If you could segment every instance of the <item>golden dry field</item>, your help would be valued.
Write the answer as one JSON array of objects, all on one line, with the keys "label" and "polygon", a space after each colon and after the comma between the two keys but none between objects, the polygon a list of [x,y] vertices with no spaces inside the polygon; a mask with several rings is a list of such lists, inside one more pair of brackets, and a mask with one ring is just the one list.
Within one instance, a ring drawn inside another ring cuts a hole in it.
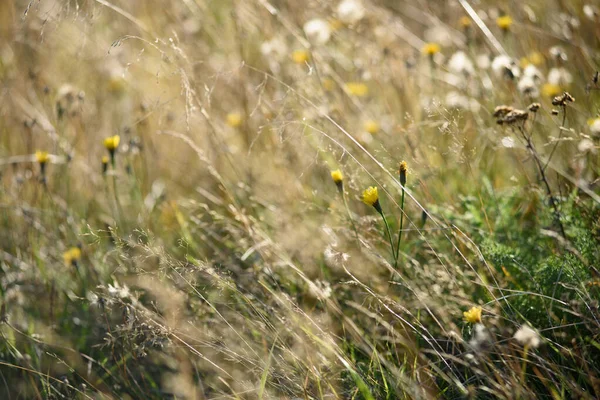
[{"label": "golden dry field", "polygon": [[0,0],[0,399],[600,399],[600,2],[591,0]]}]

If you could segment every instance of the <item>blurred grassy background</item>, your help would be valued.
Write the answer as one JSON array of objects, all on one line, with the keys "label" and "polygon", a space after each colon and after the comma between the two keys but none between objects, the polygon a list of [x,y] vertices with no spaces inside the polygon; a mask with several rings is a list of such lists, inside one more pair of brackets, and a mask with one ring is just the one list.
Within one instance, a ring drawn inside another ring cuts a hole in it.
[{"label": "blurred grassy background", "polygon": [[[600,51],[600,5],[584,1],[438,1],[145,0],[11,0],[0,2],[0,397],[9,399],[52,398],[136,399],[299,398],[389,399],[402,398],[600,398],[599,242],[600,238],[599,177],[600,101],[597,71]],[[376,185],[391,238],[378,211],[361,201],[362,191]],[[339,169],[343,175],[343,191],[337,189],[330,172]],[[407,183],[400,185],[399,162],[408,162]],[[112,159],[105,138],[120,137]],[[494,112],[505,104],[514,114]]]}]

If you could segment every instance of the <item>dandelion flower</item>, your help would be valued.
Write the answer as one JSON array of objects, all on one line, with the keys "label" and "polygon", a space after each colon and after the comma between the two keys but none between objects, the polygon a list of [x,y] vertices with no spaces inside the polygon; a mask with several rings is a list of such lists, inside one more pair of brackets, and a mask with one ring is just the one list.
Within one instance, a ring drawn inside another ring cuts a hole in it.
[{"label": "dandelion flower", "polygon": [[39,163],[40,167],[40,171],[42,178],[42,180],[46,180],[45,179],[46,166],[49,160],[49,156],[48,152],[38,150],[38,151],[35,152],[35,158],[38,163]]},{"label": "dandelion flower", "polygon": [[40,164],[40,165],[45,164],[49,161],[49,153],[44,151],[36,151],[35,156],[36,161]]},{"label": "dandelion flower", "polygon": [[508,15],[504,15],[504,16],[499,17],[496,19],[496,23],[499,28],[506,32],[507,31],[509,30],[513,22],[512,18]]},{"label": "dandelion flower", "polygon": [[358,97],[362,97],[367,95],[369,90],[367,85],[365,83],[359,82],[350,82],[346,83],[346,88],[350,95],[352,95]]},{"label": "dandelion flower", "polygon": [[338,170],[332,170],[331,173],[331,177],[340,192],[343,192],[343,175],[341,171],[342,170],[336,169]]},{"label": "dandelion flower", "polygon": [[332,91],[335,87],[335,82],[333,79],[329,78],[325,78],[322,82],[323,88],[327,91]]},{"label": "dandelion flower", "polygon": [[327,21],[320,19],[312,19],[304,24],[303,29],[306,35],[310,42],[316,44],[320,45],[324,44],[328,42],[331,36],[331,29],[330,25]]},{"label": "dandelion flower", "polygon": [[374,207],[377,211],[381,213],[381,208],[379,204],[378,190],[377,187],[372,186],[374,187],[369,187],[363,191],[362,197],[362,201],[366,204]]},{"label": "dandelion flower", "polygon": [[379,132],[380,128],[380,126],[378,122],[374,120],[367,120],[364,124],[364,128],[366,132],[373,135]]},{"label": "dandelion flower", "polygon": [[406,183],[406,178],[408,171],[408,164],[406,161],[402,161],[399,166],[399,177],[400,183],[404,186]]},{"label": "dandelion flower", "polygon": [[546,97],[554,97],[558,95],[562,92],[562,88],[559,85],[550,83],[545,83],[542,87],[542,94]]},{"label": "dandelion flower", "polygon": [[76,266],[78,261],[81,259],[81,249],[78,247],[72,247],[63,253],[63,259],[66,266]]},{"label": "dandelion flower", "polygon": [[463,312],[463,317],[466,322],[474,324],[477,323],[481,323],[482,311],[482,307],[478,306],[474,306],[469,310],[465,312]]},{"label": "dandelion flower", "polygon": [[120,142],[120,136],[118,135],[113,135],[115,136],[108,137],[104,139],[104,144],[105,148],[109,151],[111,162],[114,168],[115,162],[115,154]]},{"label": "dandelion flower", "polygon": [[432,42],[425,44],[422,49],[422,53],[428,56],[433,57],[433,56],[441,51],[441,48],[439,44]]},{"label": "dandelion flower", "polygon": [[113,152],[117,149],[120,142],[120,136],[118,135],[113,135],[115,136],[108,137],[104,139],[104,145],[105,147],[109,152]]},{"label": "dandelion flower", "polygon": [[241,126],[242,122],[242,115],[237,112],[233,112],[226,115],[226,122],[230,127],[237,128]]},{"label": "dandelion flower", "polygon": [[334,182],[337,183],[342,182],[343,180],[343,175],[340,169],[331,171],[331,176]]},{"label": "dandelion flower", "polygon": [[295,63],[300,64],[304,64],[308,62],[310,58],[308,51],[303,49],[301,49],[293,51],[292,55],[292,59]]},{"label": "dandelion flower", "polygon": [[471,25],[471,20],[468,16],[464,16],[460,18],[459,23],[461,27],[465,29],[470,27]]},{"label": "dandelion flower", "polygon": [[541,339],[537,331],[526,325],[524,325],[516,331],[513,337],[519,343],[525,347],[529,347],[536,348],[541,344]]},{"label": "dandelion flower", "polygon": [[101,160],[102,164],[102,173],[105,174],[106,174],[107,170],[108,170],[108,166],[109,158],[108,156],[104,155]]}]

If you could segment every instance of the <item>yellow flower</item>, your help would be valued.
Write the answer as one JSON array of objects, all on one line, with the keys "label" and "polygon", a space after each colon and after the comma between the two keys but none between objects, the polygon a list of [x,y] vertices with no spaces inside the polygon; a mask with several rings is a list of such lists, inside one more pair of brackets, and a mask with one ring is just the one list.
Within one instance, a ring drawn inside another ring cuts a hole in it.
[{"label": "yellow flower", "polygon": [[362,200],[365,204],[376,207],[378,203],[378,188],[373,186],[368,188],[364,190],[362,197]]},{"label": "yellow flower", "polygon": [[600,122],[600,118],[591,118],[587,119],[587,122],[588,126],[591,126],[599,122]]},{"label": "yellow flower", "polygon": [[406,161],[402,161],[399,166],[399,175],[400,183],[403,185],[407,184],[406,183],[406,178],[408,170],[408,165]]},{"label": "yellow flower", "polygon": [[67,266],[76,265],[79,260],[80,260],[81,256],[81,249],[78,247],[72,247],[63,253],[63,257],[65,265]]},{"label": "yellow flower", "polygon": [[329,18],[328,21],[329,26],[332,31],[336,31],[343,27],[343,22],[336,18]]},{"label": "yellow flower", "polygon": [[536,65],[540,65],[544,62],[544,58],[543,55],[539,52],[534,52],[530,54],[528,58],[531,63],[532,64],[538,66]]},{"label": "yellow flower", "polygon": [[364,127],[365,131],[371,134],[375,134],[380,131],[380,126],[378,122],[373,120],[369,120],[364,123]]},{"label": "yellow flower", "polygon": [[562,88],[558,85],[549,83],[545,83],[542,87],[541,91],[543,95],[547,97],[552,97],[550,98],[557,96],[563,92]]},{"label": "yellow flower", "polygon": [[503,15],[505,16],[497,17],[496,22],[498,27],[505,31],[509,30],[509,29],[513,22],[512,18],[508,15]]},{"label": "yellow flower", "polygon": [[121,76],[117,75],[114,75],[109,78],[108,83],[108,91],[114,94],[121,94],[125,92],[126,87],[126,83],[125,79]]},{"label": "yellow flower", "polygon": [[104,175],[107,172],[108,168],[109,157],[105,155],[102,158],[102,171]]},{"label": "yellow flower", "polygon": [[367,85],[365,83],[359,82],[349,82],[347,83],[346,84],[346,88],[349,93],[354,96],[361,97],[367,95],[369,90]]},{"label": "yellow flower", "polygon": [[49,153],[44,151],[38,151],[40,150],[36,151],[35,156],[36,161],[41,164],[46,164],[49,160]]},{"label": "yellow flower", "polygon": [[422,53],[429,56],[433,56],[441,51],[441,49],[440,45],[436,43],[431,42],[425,44],[422,49]]},{"label": "yellow flower", "polygon": [[301,49],[297,50],[295,50],[292,54],[292,59],[295,63],[300,64],[304,64],[309,61],[310,57],[308,51]]},{"label": "yellow flower", "polygon": [[118,135],[113,135],[115,136],[108,137],[104,139],[104,147],[112,153],[116,150],[120,142],[120,136]]},{"label": "yellow flower", "polygon": [[460,18],[459,23],[461,27],[466,28],[470,27],[471,23],[471,19],[467,16],[464,16]]},{"label": "yellow flower", "polygon": [[343,176],[342,172],[338,169],[339,170],[335,170],[331,171],[331,176],[334,182],[337,184],[343,181]]},{"label": "yellow flower", "polygon": [[463,312],[463,316],[465,321],[469,323],[480,323],[481,321],[482,311],[482,307],[478,306],[473,306],[469,311]]},{"label": "yellow flower", "polygon": [[234,112],[233,113],[229,113],[226,118],[227,124],[231,127],[236,128],[241,126],[242,122],[242,116],[240,113]]},{"label": "yellow flower", "polygon": [[323,88],[327,91],[332,91],[335,87],[335,82],[333,79],[329,78],[325,78],[322,82]]}]

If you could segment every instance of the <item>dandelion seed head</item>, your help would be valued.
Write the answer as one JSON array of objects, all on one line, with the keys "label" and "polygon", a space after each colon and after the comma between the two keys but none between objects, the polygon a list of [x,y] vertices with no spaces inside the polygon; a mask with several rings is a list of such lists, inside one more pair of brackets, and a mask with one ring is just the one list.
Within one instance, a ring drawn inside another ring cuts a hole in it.
[{"label": "dandelion seed head", "polygon": [[508,136],[506,136],[501,139],[501,143],[503,147],[508,148],[514,148],[515,146],[515,141],[512,137]]},{"label": "dandelion seed head", "polygon": [[474,72],[474,67],[473,63],[466,53],[462,51],[458,51],[449,58],[448,64],[448,69],[452,72],[459,74],[468,75],[472,75]]},{"label": "dandelion seed head", "polygon": [[537,348],[541,344],[541,340],[540,336],[537,331],[533,329],[527,325],[523,325],[516,331],[513,337],[520,344],[525,347]]},{"label": "dandelion seed head", "polygon": [[312,19],[304,24],[303,29],[309,41],[314,44],[322,45],[328,42],[331,36],[331,28],[330,24],[326,21],[322,19]]},{"label": "dandelion seed head", "polygon": [[336,14],[339,20],[345,24],[352,25],[357,23],[364,18],[366,11],[361,1],[357,0],[344,0],[339,3],[336,9]]},{"label": "dandelion seed head", "polygon": [[559,68],[553,68],[548,72],[547,82],[551,84],[567,88],[571,84],[573,80],[572,76],[569,71],[562,67]]}]

